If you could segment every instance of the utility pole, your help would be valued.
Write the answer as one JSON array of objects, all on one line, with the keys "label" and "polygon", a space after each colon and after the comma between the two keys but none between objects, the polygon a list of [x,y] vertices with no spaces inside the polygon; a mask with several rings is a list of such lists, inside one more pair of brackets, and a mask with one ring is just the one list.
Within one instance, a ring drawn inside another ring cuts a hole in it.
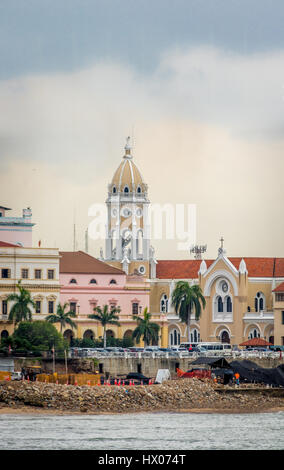
[{"label": "utility pole", "polygon": [[88,253],[88,227],[85,232],[85,252]]},{"label": "utility pole", "polygon": [[53,356],[53,374],[55,374],[55,348],[53,344],[53,350],[52,348]]}]

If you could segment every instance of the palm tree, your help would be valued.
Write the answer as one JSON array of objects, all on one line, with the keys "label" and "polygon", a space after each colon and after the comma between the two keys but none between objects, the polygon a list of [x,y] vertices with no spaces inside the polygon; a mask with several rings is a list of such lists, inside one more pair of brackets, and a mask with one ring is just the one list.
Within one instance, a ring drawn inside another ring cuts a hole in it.
[{"label": "palm tree", "polygon": [[104,348],[106,348],[106,328],[107,324],[120,326],[119,319],[120,318],[116,315],[121,311],[120,307],[111,307],[110,311],[109,312],[109,307],[108,305],[104,305],[102,309],[99,305],[93,309],[95,313],[93,314],[88,315],[89,318],[99,321],[103,327],[104,331],[103,338],[104,336]]},{"label": "palm tree", "polygon": [[143,312],[143,316],[142,318],[138,316],[132,316],[137,322],[138,325],[133,332],[132,336],[138,344],[142,336],[144,343],[144,348],[151,343],[158,343],[158,334],[160,329],[159,325],[155,323],[150,321],[152,316],[152,314],[148,311],[147,306]]},{"label": "palm tree", "polygon": [[190,332],[190,328],[191,316],[194,310],[196,320],[198,321],[201,315],[202,307],[204,308],[206,304],[206,300],[203,296],[202,291],[199,285],[190,286],[188,282],[184,281],[178,281],[172,295],[172,303],[175,309],[175,311],[179,316],[181,321],[187,324],[188,342],[191,342]]},{"label": "palm tree", "polygon": [[22,321],[32,321],[32,312],[30,307],[35,308],[36,305],[31,296],[31,293],[26,289],[21,286],[21,281],[18,281],[17,287],[19,290],[19,294],[14,294],[16,293],[11,294],[7,297],[7,301],[13,301],[15,302],[10,311],[8,319],[14,321],[15,325]]},{"label": "palm tree", "polygon": [[69,304],[65,302],[63,306],[59,303],[57,306],[56,314],[51,314],[46,317],[45,320],[51,323],[60,323],[60,331],[62,335],[63,328],[67,325],[69,325],[72,329],[76,329],[77,327],[76,323],[71,319],[75,317],[76,317],[76,313],[72,311],[69,310],[68,312],[65,311],[67,308]]}]

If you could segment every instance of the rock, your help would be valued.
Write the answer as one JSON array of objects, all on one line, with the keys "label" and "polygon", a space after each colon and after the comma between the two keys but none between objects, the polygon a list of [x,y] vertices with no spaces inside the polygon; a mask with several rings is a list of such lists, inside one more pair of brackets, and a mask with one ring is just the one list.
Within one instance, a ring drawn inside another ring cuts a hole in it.
[{"label": "rock", "polygon": [[228,388],[224,389],[226,393],[219,393],[214,384],[210,380],[189,379],[178,379],[150,386],[103,386],[99,387],[64,385],[26,382],[26,381],[7,383],[0,382],[0,403],[9,403],[12,408],[21,405],[29,407],[45,407],[49,409],[88,412],[116,412],[168,410],[209,408],[215,410],[245,410],[249,411],[276,407],[284,407],[283,398],[258,392],[246,394],[242,392],[230,393]]}]

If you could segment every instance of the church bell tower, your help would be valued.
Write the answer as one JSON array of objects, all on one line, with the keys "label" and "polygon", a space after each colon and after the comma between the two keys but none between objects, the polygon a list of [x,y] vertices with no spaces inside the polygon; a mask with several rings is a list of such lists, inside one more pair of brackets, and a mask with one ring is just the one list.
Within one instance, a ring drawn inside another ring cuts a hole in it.
[{"label": "church bell tower", "polygon": [[125,150],[123,158],[113,177],[111,182],[108,186],[108,196],[106,201],[107,209],[106,239],[105,250],[105,261],[124,270],[127,274],[131,274],[135,272],[150,277],[151,273],[150,265],[153,264],[152,275],[154,267],[154,251],[150,244],[150,230],[148,189],[137,166],[133,161],[132,149],[130,143],[130,137],[128,137],[124,149]]}]

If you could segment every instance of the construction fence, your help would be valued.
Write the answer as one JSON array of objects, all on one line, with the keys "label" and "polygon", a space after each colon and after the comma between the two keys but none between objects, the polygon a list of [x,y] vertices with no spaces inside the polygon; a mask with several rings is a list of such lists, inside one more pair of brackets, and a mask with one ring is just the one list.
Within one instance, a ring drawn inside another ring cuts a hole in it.
[{"label": "construction fence", "polygon": [[11,372],[5,371],[0,371],[0,381],[7,380],[11,380]]},{"label": "construction fence", "polygon": [[90,386],[99,385],[101,378],[101,374],[61,374],[55,373],[53,374],[37,374],[36,379],[39,382],[58,384],[62,384],[77,385],[79,386],[84,385],[92,385]]}]

